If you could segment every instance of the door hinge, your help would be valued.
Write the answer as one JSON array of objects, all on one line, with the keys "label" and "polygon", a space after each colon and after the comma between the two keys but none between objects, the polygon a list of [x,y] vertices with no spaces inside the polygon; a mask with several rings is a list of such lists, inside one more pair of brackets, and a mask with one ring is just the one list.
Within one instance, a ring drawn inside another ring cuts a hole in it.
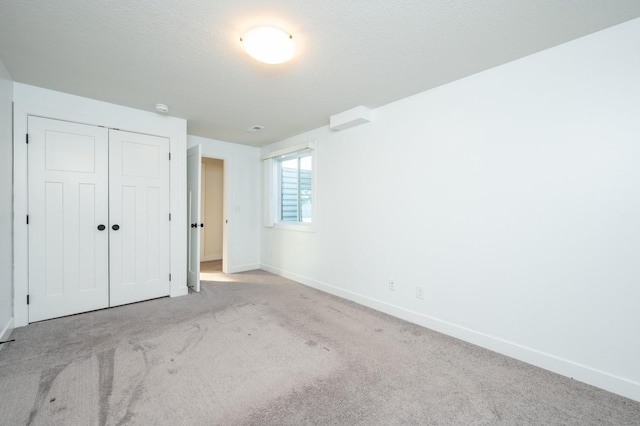
[{"label": "door hinge", "polygon": [[172,277],[171,276],[171,272],[169,275],[169,280],[170,282]]},{"label": "door hinge", "polygon": [[30,297],[28,293],[26,297],[27,305],[31,304],[30,303]]},{"label": "door hinge", "polygon": [[28,226],[29,222],[29,215],[26,215],[26,223]]},{"label": "door hinge", "polygon": [[28,145],[29,141],[29,136],[30,135],[26,134],[26,142]]},{"label": "door hinge", "polygon": [[169,221],[171,221],[171,213],[169,213]]},{"label": "door hinge", "polygon": [[171,154],[170,151],[168,156],[170,161],[171,159]]}]

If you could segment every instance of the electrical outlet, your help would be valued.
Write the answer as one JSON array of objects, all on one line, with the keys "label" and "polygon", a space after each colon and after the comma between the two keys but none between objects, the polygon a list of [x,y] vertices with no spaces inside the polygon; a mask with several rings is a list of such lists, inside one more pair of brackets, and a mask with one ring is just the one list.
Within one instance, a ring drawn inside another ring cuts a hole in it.
[{"label": "electrical outlet", "polygon": [[416,298],[420,299],[424,299],[424,288],[421,286],[416,286]]},{"label": "electrical outlet", "polygon": [[393,280],[389,280],[389,290],[394,291],[395,291],[395,281]]}]

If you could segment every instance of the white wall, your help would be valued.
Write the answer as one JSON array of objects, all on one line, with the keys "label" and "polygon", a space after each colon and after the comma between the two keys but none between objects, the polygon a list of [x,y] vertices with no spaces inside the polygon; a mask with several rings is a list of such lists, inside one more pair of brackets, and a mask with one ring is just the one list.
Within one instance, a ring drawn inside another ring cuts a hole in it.
[{"label": "white wall", "polygon": [[12,266],[13,261],[12,246],[12,207],[13,203],[12,196],[12,118],[13,80],[0,59],[0,341],[4,341],[9,335],[13,328],[13,289]]},{"label": "white wall", "polygon": [[[388,105],[374,111],[373,123],[335,133],[324,127],[265,148],[263,152],[316,139],[317,143],[317,231],[313,233],[262,228],[262,267],[301,282],[640,401],[640,183],[640,19],[636,20]],[[416,299],[416,286],[424,286],[425,300]],[[390,278],[396,280],[396,291],[387,289]]]},{"label": "white wall", "polygon": [[260,181],[260,152],[258,148],[188,135],[188,148],[201,144],[203,157],[210,157],[224,160],[225,207],[226,229],[227,250],[223,258],[223,266],[228,273],[233,273],[260,268],[260,195],[259,191]]},{"label": "white wall", "polygon": [[27,212],[27,153],[25,141],[25,135],[27,131],[27,115],[34,115],[95,125],[101,125],[106,127],[161,136],[169,138],[172,157],[170,168],[171,214],[171,268],[172,278],[170,294],[176,296],[187,294],[186,277],[187,229],[186,206],[186,124],[185,120],[66,94],[23,84],[15,83],[14,88],[14,195],[14,220],[13,224],[14,238],[14,309],[16,326],[26,325],[28,321],[28,312],[26,302],[28,283],[27,271],[28,249],[27,226],[24,222]]}]

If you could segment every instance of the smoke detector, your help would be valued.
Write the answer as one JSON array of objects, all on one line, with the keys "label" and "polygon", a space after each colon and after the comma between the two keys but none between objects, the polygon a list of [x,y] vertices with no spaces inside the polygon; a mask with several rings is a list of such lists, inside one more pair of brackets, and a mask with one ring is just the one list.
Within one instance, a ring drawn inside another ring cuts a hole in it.
[{"label": "smoke detector", "polygon": [[162,104],[158,103],[155,107],[157,112],[162,113],[168,113],[169,109],[169,108],[166,104]]}]

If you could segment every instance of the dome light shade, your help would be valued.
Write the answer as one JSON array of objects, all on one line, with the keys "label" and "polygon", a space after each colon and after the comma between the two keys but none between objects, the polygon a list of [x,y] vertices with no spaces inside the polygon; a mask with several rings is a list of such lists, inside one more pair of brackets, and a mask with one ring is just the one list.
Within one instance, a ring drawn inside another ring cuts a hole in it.
[{"label": "dome light shade", "polygon": [[246,32],[240,39],[246,52],[251,56],[257,60],[269,64],[279,64],[290,60],[294,54],[294,47],[292,35],[278,28],[267,26],[255,27]]}]

